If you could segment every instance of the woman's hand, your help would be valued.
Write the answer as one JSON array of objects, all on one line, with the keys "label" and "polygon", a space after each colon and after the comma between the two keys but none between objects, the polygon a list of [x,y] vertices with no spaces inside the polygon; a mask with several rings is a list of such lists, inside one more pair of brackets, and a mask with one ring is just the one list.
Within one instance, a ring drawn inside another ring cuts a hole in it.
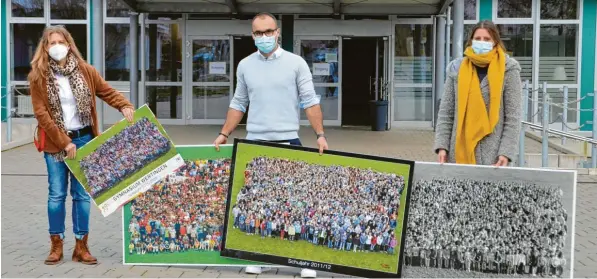
[{"label": "woman's hand", "polygon": [[509,159],[506,157],[502,155],[500,155],[497,162],[494,166],[500,167],[501,166],[507,166],[509,162]]},{"label": "woman's hand", "polygon": [[133,109],[129,107],[124,107],[126,108],[123,108],[121,112],[122,112],[123,116],[131,123],[135,122],[134,121],[134,111]]},{"label": "woman's hand", "polygon": [[447,151],[443,149],[440,149],[438,152],[438,162],[442,164],[447,162]]},{"label": "woman's hand", "polygon": [[72,143],[70,143],[66,146],[65,150],[67,153],[67,158],[70,159],[74,159],[76,156],[76,145]]}]

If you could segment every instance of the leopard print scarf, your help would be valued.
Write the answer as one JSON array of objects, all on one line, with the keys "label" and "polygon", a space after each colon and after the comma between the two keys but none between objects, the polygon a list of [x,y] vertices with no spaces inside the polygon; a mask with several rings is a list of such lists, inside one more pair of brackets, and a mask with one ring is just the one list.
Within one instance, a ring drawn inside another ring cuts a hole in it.
[{"label": "leopard print scarf", "polygon": [[[66,133],[58,86],[55,74],[59,74],[65,77],[67,77],[74,97],[76,101],[76,105],[80,120],[84,126],[88,126],[92,124],[91,109],[91,92],[84,77],[79,68],[78,61],[74,55],[68,54],[66,64],[63,68],[54,60],[50,58],[46,85],[48,94],[50,108],[50,112],[55,123],[62,132]],[[51,154],[57,161],[63,161],[67,153],[63,150],[57,153]]]}]

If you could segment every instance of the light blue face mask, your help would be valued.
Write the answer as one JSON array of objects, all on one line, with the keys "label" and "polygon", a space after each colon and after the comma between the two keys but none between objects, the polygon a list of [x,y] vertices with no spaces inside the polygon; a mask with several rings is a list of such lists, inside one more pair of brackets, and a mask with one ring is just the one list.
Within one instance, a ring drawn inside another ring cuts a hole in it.
[{"label": "light blue face mask", "polygon": [[487,42],[483,41],[473,40],[472,45],[472,50],[477,54],[484,54],[490,52],[493,48],[493,43],[491,42]]},{"label": "light blue face mask", "polygon": [[255,38],[255,46],[263,53],[267,54],[273,51],[276,45],[276,37],[274,36],[267,36],[263,35],[263,36]]}]

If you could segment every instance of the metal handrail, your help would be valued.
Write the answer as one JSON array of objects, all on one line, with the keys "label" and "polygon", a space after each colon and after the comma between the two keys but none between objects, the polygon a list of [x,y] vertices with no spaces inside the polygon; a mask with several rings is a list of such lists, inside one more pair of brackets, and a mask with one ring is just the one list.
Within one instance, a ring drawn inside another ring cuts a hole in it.
[{"label": "metal handrail", "polygon": [[[568,138],[574,140],[586,142],[592,144],[597,145],[597,140],[590,138],[577,135],[559,130],[548,128],[547,131],[548,133],[559,136]],[[523,124],[535,130],[543,130],[543,126],[529,122],[525,121],[521,121],[522,123]]]}]

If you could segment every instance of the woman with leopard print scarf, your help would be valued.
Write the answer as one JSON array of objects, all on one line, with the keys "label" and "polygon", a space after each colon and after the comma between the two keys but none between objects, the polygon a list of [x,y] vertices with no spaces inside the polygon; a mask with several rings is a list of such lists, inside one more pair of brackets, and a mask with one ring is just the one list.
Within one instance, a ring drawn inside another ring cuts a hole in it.
[{"label": "woman with leopard print scarf", "polygon": [[48,208],[49,232],[51,241],[51,251],[44,263],[51,265],[60,263],[63,258],[63,245],[66,212],[65,201],[67,195],[69,175],[71,180],[70,191],[73,201],[72,210],[73,230],[76,242],[71,260],[88,264],[97,264],[97,259],[91,255],[87,244],[89,229],[90,197],[68,168],[64,162],[65,157],[71,159],[76,158],[76,150],[90,141],[99,134],[95,100],[97,96],[122,113],[132,123],[134,107],[122,94],[110,87],[94,68],[85,61],[78,50],[70,33],[62,26],[49,26],[44,32],[31,63],[32,67],[29,77],[31,97],[35,115],[38,123],[35,140],[38,151],[43,152],[47,168],[49,185]]}]

